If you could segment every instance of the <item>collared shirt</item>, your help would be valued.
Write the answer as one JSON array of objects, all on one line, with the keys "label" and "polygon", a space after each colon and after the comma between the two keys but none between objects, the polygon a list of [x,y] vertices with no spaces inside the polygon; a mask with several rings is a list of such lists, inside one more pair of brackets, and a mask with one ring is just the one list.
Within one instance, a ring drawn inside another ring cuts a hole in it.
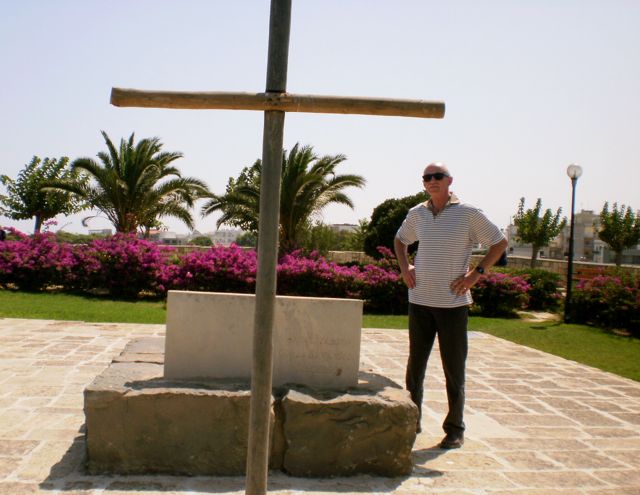
[{"label": "collared shirt", "polygon": [[452,204],[459,204],[460,202],[459,198],[453,193],[450,193],[449,198],[442,209],[437,212],[436,212],[435,208],[433,204],[433,200],[429,199],[426,203],[427,208],[432,212],[434,216],[436,215],[445,208],[451,205]]},{"label": "collared shirt", "polygon": [[422,203],[412,208],[395,236],[404,244],[408,245],[418,241],[419,245],[414,261],[416,276],[416,287],[408,290],[410,303],[434,307],[457,307],[472,304],[470,291],[458,296],[450,288],[451,282],[468,271],[471,258],[472,248],[476,242],[491,246],[505,239],[499,228],[487,219],[481,210],[471,205],[463,203],[452,193],[448,202],[436,215],[433,211],[431,203]]}]

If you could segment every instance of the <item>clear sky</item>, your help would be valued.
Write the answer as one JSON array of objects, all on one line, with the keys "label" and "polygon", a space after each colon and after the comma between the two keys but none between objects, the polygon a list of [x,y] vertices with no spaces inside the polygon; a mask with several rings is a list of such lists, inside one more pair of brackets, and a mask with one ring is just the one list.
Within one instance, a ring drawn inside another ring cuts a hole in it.
[{"label": "clear sky", "polygon": [[[496,224],[505,228],[523,196],[530,207],[541,197],[543,206],[570,212],[571,187],[565,168],[575,161],[585,170],[577,185],[576,208],[600,211],[605,201],[623,203],[640,209],[640,1],[634,0],[540,0],[525,2],[508,0],[396,0],[293,0],[289,66],[287,90],[293,93],[443,100],[448,108],[444,119],[297,114],[286,115],[285,148],[298,142],[313,145],[318,155],[343,153],[349,158],[337,170],[366,177],[367,187],[349,192],[356,210],[339,205],[325,210],[324,223],[357,223],[385,199],[413,194],[422,188],[420,176],[425,165],[435,160],[447,163],[454,177],[453,190],[465,201],[481,207]],[[205,180],[214,192],[223,192],[228,179],[261,156],[262,114],[258,112],[115,108],[108,103],[111,87],[197,91],[264,91],[267,52],[269,0],[222,1],[206,0],[0,0],[0,173],[14,177],[32,157],[93,157],[105,147],[99,130],[105,130],[115,143],[134,132],[138,138],[159,136],[166,151],[181,151],[185,157],[175,163],[184,174]],[[87,232],[79,223],[83,215],[57,220],[68,231]],[[203,232],[215,230],[216,215],[202,219],[197,212],[197,229]],[[0,217],[0,223],[31,231],[33,222],[15,222]],[[174,231],[186,233],[186,227],[174,221],[164,222]],[[91,228],[109,227],[106,219],[92,221]]]}]

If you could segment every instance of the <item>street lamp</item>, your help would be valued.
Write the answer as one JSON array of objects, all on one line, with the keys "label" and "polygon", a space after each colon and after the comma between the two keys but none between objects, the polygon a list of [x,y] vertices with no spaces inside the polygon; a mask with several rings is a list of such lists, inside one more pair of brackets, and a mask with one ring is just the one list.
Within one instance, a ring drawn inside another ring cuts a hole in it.
[{"label": "street lamp", "polygon": [[571,180],[572,192],[570,226],[568,263],[567,276],[567,284],[564,311],[564,320],[567,324],[570,320],[569,313],[569,309],[571,302],[572,289],[573,267],[574,245],[574,222],[575,200],[575,191],[578,178],[582,175],[582,168],[576,164],[570,164],[567,169],[567,174]]}]

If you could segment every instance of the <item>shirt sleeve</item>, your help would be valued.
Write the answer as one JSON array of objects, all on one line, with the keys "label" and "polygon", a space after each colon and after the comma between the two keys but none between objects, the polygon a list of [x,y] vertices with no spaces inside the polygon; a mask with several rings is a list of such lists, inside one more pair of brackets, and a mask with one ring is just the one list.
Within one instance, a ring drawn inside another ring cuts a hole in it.
[{"label": "shirt sleeve", "polygon": [[505,239],[506,239],[504,235],[497,226],[488,219],[481,210],[476,210],[472,216],[471,229],[471,237],[473,242],[477,242],[488,246],[492,246]]},{"label": "shirt sleeve", "polygon": [[417,241],[416,224],[416,215],[413,209],[408,212],[407,216],[398,230],[396,234],[396,238],[400,240],[403,244],[408,245],[412,244]]}]

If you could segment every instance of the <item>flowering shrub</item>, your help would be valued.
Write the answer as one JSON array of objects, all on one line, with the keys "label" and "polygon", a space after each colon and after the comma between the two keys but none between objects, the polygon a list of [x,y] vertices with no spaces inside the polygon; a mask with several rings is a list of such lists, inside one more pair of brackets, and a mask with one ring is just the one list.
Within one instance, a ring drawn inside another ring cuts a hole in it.
[{"label": "flowering shrub", "polygon": [[369,313],[392,314],[406,314],[408,309],[407,288],[400,274],[400,270],[394,253],[388,247],[380,246],[376,249],[380,257],[374,264],[359,265],[358,282],[360,286],[360,298],[365,299],[365,308]]},{"label": "flowering shrub", "polygon": [[[28,236],[12,228],[6,228],[8,235],[5,241],[0,242],[0,287],[16,287],[23,290],[37,290],[53,286],[75,291],[105,290],[115,297],[135,297],[141,292],[163,295],[170,289],[206,291],[252,293],[255,289],[257,260],[255,251],[243,249],[237,246],[225,247],[220,246],[179,254],[170,248],[162,248],[151,242],[120,234],[104,239],[96,239],[88,244],[74,245],[60,241],[51,233]],[[304,255],[299,250],[283,256],[278,263],[278,294],[302,296],[356,298],[365,300],[365,310],[370,313],[405,314],[407,309],[407,290],[401,278],[396,260],[390,250],[382,249],[382,259],[373,264],[352,263],[342,264],[331,262],[316,253]],[[527,305],[532,309],[554,309],[559,301],[559,276],[542,270],[530,270],[505,273],[498,269],[480,280],[472,289],[476,312],[489,316],[510,315]],[[640,334],[640,302],[638,277],[598,277],[580,282],[576,288],[572,308],[574,321],[594,324],[605,327],[622,328]]]},{"label": "flowering shrub", "polygon": [[522,278],[517,276],[513,276],[503,273],[493,272],[481,278],[478,282],[471,290],[474,301],[475,308],[482,316],[513,316],[517,310],[526,307],[529,297],[527,293],[531,286]]},{"label": "flowering shrub", "polygon": [[392,314],[407,314],[408,300],[407,288],[402,279],[399,271],[385,269],[384,266],[370,265],[366,265],[361,271],[359,275],[359,279],[361,286],[361,298],[365,300],[365,308],[369,313]]},{"label": "flowering shrub", "polygon": [[407,307],[407,290],[397,271],[382,266],[353,264],[343,265],[331,262],[313,252],[304,257],[300,251],[295,251],[282,257],[278,266],[278,292],[282,294],[315,297],[335,297],[363,299],[365,310],[371,313],[385,313],[389,314],[406,313]]},{"label": "flowering shrub", "polygon": [[[162,284],[165,273],[165,257],[162,250],[152,242],[136,238],[134,235],[122,234],[117,234],[109,238],[93,240],[89,246],[78,246],[75,251],[76,267],[73,277],[68,281],[68,285],[86,289],[106,289],[112,296],[130,298],[137,296],[141,291],[146,290],[156,293],[163,292],[165,288]],[[166,250],[171,248],[162,248]]]},{"label": "flowering shrub", "polygon": [[346,267],[328,261],[316,252],[312,252],[305,257],[300,250],[288,253],[281,258],[277,267],[278,277],[278,294],[317,297],[359,298],[358,291],[354,290],[354,278],[359,271],[357,267]]},{"label": "flowering shrub", "polygon": [[588,323],[604,328],[625,329],[640,338],[640,280],[639,276],[600,276],[580,281],[573,292],[570,308],[571,320],[577,323]]},{"label": "flowering shrub", "polygon": [[68,245],[57,243],[54,235],[49,233],[36,234],[32,237],[27,236],[14,229],[9,228],[8,240],[3,241],[0,250],[0,286],[4,287],[11,284],[22,290],[38,290],[51,285],[58,285],[62,284],[74,266],[72,251]]},{"label": "flowering shrub", "polygon": [[563,297],[560,291],[561,277],[559,274],[540,269],[532,269],[520,275],[530,286],[528,292],[529,300],[527,308],[533,310],[556,310],[563,299]]},{"label": "flowering shrub", "polygon": [[169,289],[221,292],[235,292],[244,293],[253,292],[255,287],[256,267],[256,254],[254,250],[245,250],[235,245],[229,247],[215,246],[205,251],[191,251],[177,258],[176,264],[165,268],[163,286]]},{"label": "flowering shrub", "polygon": [[529,298],[527,308],[531,310],[548,310],[553,311],[558,309],[559,304],[563,301],[563,297],[560,291],[561,275],[541,269],[522,269],[500,268],[494,268],[493,271],[514,275],[523,278],[529,285],[528,294]]}]

